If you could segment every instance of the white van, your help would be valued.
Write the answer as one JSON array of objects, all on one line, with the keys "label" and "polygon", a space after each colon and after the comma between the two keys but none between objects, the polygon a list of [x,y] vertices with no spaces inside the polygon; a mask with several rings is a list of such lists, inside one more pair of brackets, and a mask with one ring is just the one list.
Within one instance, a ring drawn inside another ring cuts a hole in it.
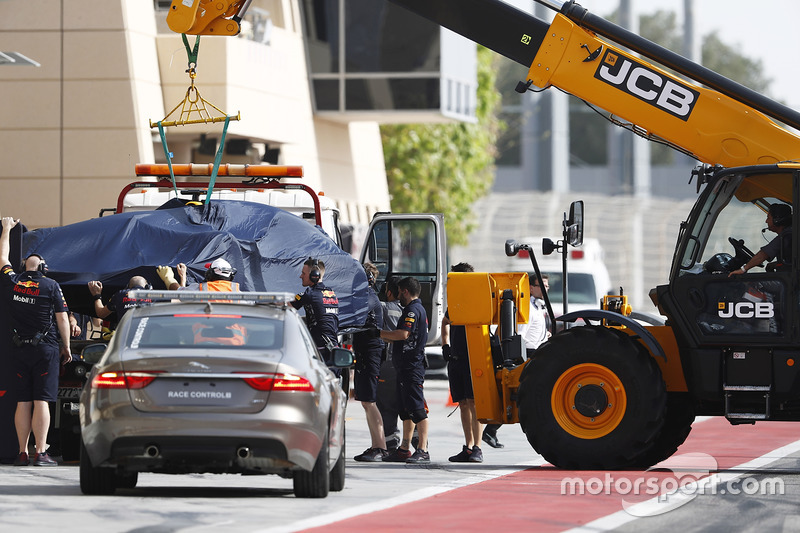
[{"label": "white van", "polygon": [[[568,247],[567,267],[568,277],[568,312],[589,309],[599,309],[603,295],[616,294],[612,285],[609,273],[604,262],[604,252],[598,240],[593,238],[585,238],[581,247]],[[554,312],[557,316],[563,314],[563,297],[562,256],[558,251],[546,256],[542,252],[542,237],[530,237],[517,240],[530,246],[536,253],[536,258],[540,271],[549,275],[549,289],[548,294]],[[530,276],[534,276],[532,263],[527,250],[520,250],[516,256],[505,258],[504,271],[513,272],[528,272]]]}]

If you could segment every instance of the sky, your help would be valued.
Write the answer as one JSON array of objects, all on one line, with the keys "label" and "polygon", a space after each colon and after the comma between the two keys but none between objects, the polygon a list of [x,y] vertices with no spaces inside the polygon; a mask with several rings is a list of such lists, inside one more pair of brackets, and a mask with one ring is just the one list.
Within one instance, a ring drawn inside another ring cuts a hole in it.
[{"label": "sky", "polygon": [[[771,0],[767,1],[739,0],[694,0],[697,31],[701,37],[715,30],[723,42],[740,50],[744,56],[762,61],[765,77],[771,80],[770,96],[780,100],[793,109],[800,111],[800,9],[800,0]],[[661,9],[676,12],[679,25],[683,22],[684,0],[632,0],[635,14],[649,14]],[[576,0],[595,15],[606,16],[618,8],[619,0]]]}]

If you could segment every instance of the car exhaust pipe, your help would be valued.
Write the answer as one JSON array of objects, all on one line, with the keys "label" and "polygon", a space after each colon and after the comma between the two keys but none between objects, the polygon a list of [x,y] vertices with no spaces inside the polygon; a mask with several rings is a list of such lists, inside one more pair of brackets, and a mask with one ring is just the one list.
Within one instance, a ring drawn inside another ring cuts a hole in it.
[{"label": "car exhaust pipe", "polygon": [[251,452],[249,448],[242,446],[244,447],[239,447],[236,452],[237,457],[241,459],[246,459],[250,457],[251,456]]},{"label": "car exhaust pipe", "polygon": [[145,450],[145,455],[152,458],[158,457],[160,455],[160,451],[157,445],[149,445]]}]

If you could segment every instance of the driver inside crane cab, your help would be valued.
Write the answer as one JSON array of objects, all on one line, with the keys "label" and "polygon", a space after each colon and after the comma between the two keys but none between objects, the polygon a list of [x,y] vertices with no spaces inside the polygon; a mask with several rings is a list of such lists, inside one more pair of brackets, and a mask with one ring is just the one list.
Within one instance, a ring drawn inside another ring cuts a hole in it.
[{"label": "driver inside crane cab", "polygon": [[729,276],[736,274],[742,274],[754,267],[762,265],[764,261],[771,261],[767,266],[767,271],[779,271],[791,269],[792,251],[792,209],[789,204],[774,203],[769,206],[766,219],[767,229],[777,234],[769,243],[764,246],[740,268],[731,272]]}]

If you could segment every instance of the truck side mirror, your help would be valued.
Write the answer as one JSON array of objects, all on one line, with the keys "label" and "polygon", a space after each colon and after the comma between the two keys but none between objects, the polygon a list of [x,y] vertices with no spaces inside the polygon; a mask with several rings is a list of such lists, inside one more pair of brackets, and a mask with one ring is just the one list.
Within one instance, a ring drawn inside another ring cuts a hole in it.
[{"label": "truck side mirror", "polygon": [[565,237],[570,245],[574,247],[581,246],[583,242],[584,214],[584,204],[581,200],[573,202],[570,206],[570,210],[568,219],[566,223],[566,233]]}]

